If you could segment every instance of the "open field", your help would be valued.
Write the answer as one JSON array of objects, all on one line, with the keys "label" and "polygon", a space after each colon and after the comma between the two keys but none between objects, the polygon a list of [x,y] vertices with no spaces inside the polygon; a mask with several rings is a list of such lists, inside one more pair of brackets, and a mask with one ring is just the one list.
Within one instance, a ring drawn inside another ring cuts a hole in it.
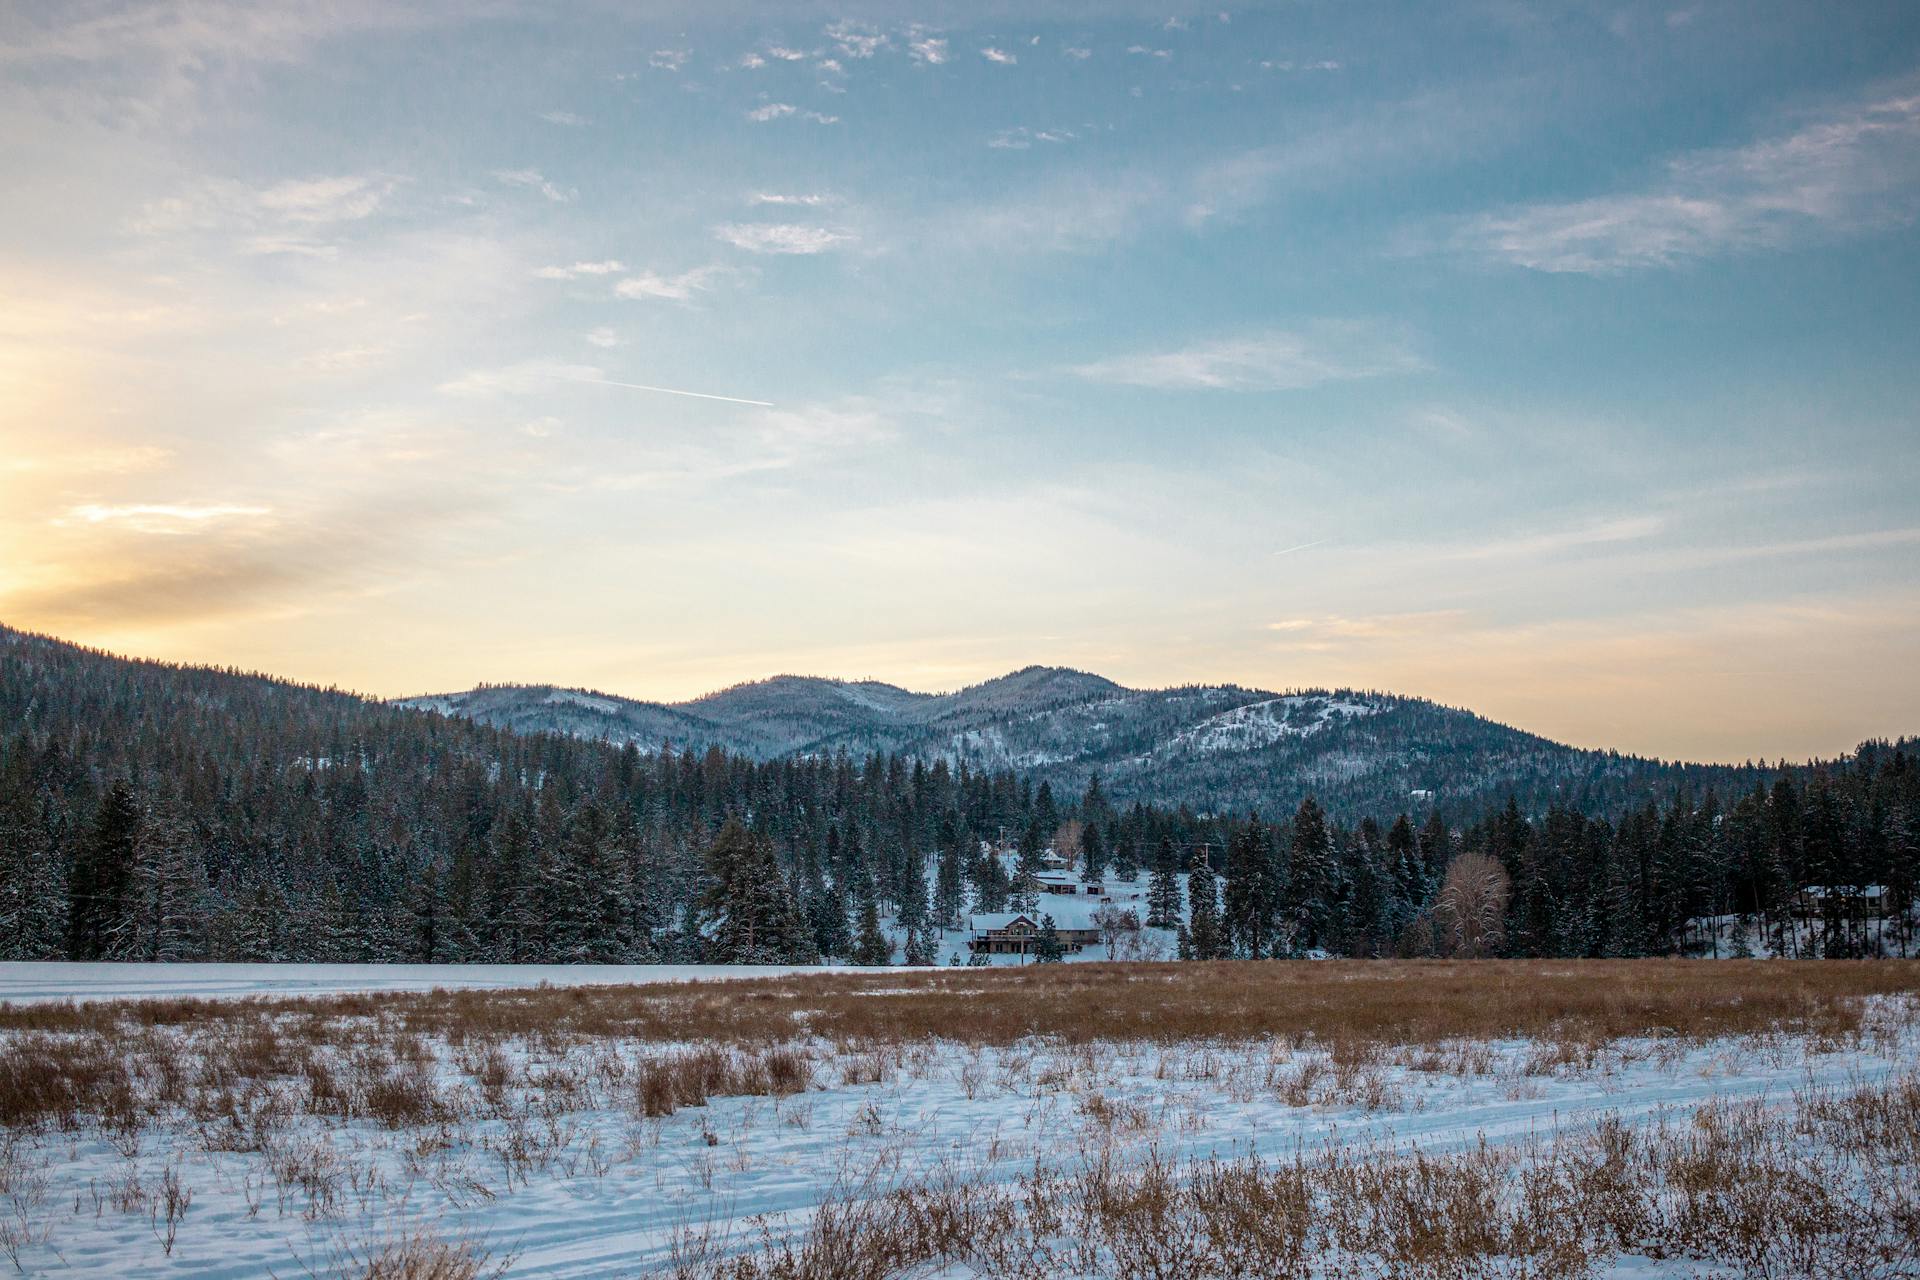
[{"label": "open field", "polygon": [[799,1277],[1012,1276],[1920,1276],[1920,964],[1635,962],[1039,965],[1018,970],[837,973],[705,984],[34,1004],[0,1010],[0,1250],[24,1274],[318,1275]]},{"label": "open field", "polygon": [[488,990],[556,985],[627,985],[763,977],[822,970],[824,966],[630,965],[155,963],[37,961],[0,961],[0,1003],[188,998],[323,996],[360,993],[447,990]]}]

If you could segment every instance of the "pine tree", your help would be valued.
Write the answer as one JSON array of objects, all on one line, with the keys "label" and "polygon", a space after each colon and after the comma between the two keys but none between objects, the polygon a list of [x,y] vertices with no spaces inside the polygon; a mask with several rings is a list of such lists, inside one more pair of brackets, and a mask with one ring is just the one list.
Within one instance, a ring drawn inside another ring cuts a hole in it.
[{"label": "pine tree", "polygon": [[1065,958],[1065,950],[1054,919],[1050,913],[1043,917],[1035,945],[1034,956],[1036,963],[1059,963]]},{"label": "pine tree", "polygon": [[1081,834],[1081,849],[1083,876],[1088,883],[1103,882],[1107,863],[1105,844],[1099,823],[1087,822]]},{"label": "pine tree", "polygon": [[1225,943],[1232,952],[1255,960],[1285,951],[1286,941],[1276,934],[1277,882],[1278,876],[1271,838],[1256,814],[1228,843],[1222,931]]},{"label": "pine tree", "polygon": [[848,918],[849,905],[843,884],[838,879],[824,888],[812,901],[812,924],[817,949],[823,956],[846,957],[853,952],[853,937]]},{"label": "pine tree", "polygon": [[886,966],[892,963],[893,947],[880,928],[877,904],[873,897],[867,896],[860,903],[860,921],[858,933],[852,951],[851,959],[854,964],[864,966]]},{"label": "pine tree", "polygon": [[1149,927],[1172,928],[1178,923],[1180,912],[1180,890],[1177,878],[1177,856],[1171,837],[1163,837],[1157,851],[1147,894],[1148,917],[1146,923]]},{"label": "pine tree", "polygon": [[1132,816],[1123,824],[1120,837],[1114,846],[1113,873],[1115,881],[1129,884],[1136,880],[1139,873],[1138,823]]},{"label": "pine tree", "polygon": [[897,897],[898,905],[896,917],[900,927],[910,933],[921,928],[927,921],[928,910],[925,871],[920,856],[910,851],[907,856],[907,864],[902,873]]},{"label": "pine tree", "polygon": [[43,817],[51,802],[36,779],[32,748],[23,735],[0,760],[0,960],[56,960],[68,955],[69,911],[65,868]]},{"label": "pine tree", "polygon": [[714,963],[766,964],[804,962],[811,958],[812,945],[802,916],[775,859],[770,841],[749,832],[737,819],[728,818],[707,854],[709,886],[703,898],[705,954]]},{"label": "pine tree", "polygon": [[97,960],[107,957],[113,934],[124,914],[136,864],[136,842],[142,816],[132,789],[125,779],[117,779],[102,796],[91,825],[78,850],[70,882],[69,955],[74,960]]},{"label": "pine tree", "polygon": [[975,878],[974,911],[981,913],[996,913],[1007,909],[1011,887],[1003,864],[998,854],[990,850],[982,855],[976,866]]},{"label": "pine tree", "polygon": [[143,815],[135,840],[135,865],[125,914],[113,925],[110,958],[154,962],[177,962],[201,959],[206,938],[207,888],[203,862],[186,825],[171,813],[154,812]]},{"label": "pine tree", "polygon": [[964,901],[964,843],[958,817],[951,809],[942,816],[939,829],[939,849],[933,910],[936,921],[943,928],[951,928],[958,924]]},{"label": "pine tree", "polygon": [[1322,809],[1311,795],[1302,801],[1293,820],[1288,862],[1288,881],[1282,898],[1285,915],[1297,930],[1295,946],[1308,950],[1320,948],[1326,939],[1334,916],[1336,886],[1331,842]]},{"label": "pine tree", "polygon": [[1187,884],[1188,916],[1187,932],[1190,938],[1191,955],[1195,960],[1210,960],[1222,958],[1229,952],[1222,934],[1217,891],[1217,878],[1204,859],[1195,862],[1190,872]]},{"label": "pine tree", "polygon": [[924,927],[907,931],[903,960],[907,966],[924,967],[934,964],[938,949],[938,935],[934,930]]}]

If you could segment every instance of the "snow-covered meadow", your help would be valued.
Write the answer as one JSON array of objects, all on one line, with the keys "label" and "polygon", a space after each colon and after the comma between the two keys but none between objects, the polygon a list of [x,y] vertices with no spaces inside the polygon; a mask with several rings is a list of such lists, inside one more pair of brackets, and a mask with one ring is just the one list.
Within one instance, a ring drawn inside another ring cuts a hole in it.
[{"label": "snow-covered meadow", "polygon": [[[332,999],[28,1006],[0,1012],[0,1246],[25,1275],[400,1276],[399,1258],[430,1240],[466,1253],[439,1275],[600,1276],[1214,1275],[1785,1275],[1782,1255],[1739,1256],[1738,1231],[1674,1215],[1672,1185],[1740,1160],[1803,1197],[1830,1183],[1834,1258],[1859,1267],[1869,1237],[1888,1277],[1916,1274],[1920,1256],[1893,1212],[1919,1208],[1920,1020],[1911,968],[1698,966],[1694,988],[1654,997],[1647,967],[1263,965],[852,975],[675,986],[350,995]],[[1400,1238],[1382,1215],[1411,1196],[1435,1198],[1407,1220],[1465,1214],[1449,1244]],[[1225,1233],[1214,1209],[1284,1192],[1296,1197]],[[1442,1265],[1470,1237],[1486,1256],[1476,1271]],[[1591,1217],[1573,1242],[1557,1214]],[[1691,1232],[1701,1256],[1672,1252]]]},{"label": "snow-covered meadow", "polygon": [[153,999],[327,996],[349,994],[535,988],[542,985],[569,986],[626,985],[771,977],[796,973],[835,971],[832,966],[371,964],[31,962],[0,962],[0,1003],[25,1004],[49,1002]]}]

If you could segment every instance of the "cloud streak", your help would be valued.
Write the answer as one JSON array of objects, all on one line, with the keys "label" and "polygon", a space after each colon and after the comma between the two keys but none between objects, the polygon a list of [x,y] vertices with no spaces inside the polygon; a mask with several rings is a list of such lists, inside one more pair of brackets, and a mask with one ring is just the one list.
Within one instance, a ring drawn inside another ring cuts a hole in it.
[{"label": "cloud streak", "polygon": [[1911,222],[1920,207],[1920,93],[1908,92],[1857,104],[1793,131],[1737,148],[1700,151],[1671,160],[1661,180],[1645,189],[1570,201],[1534,203],[1480,215],[1459,226],[1449,239],[1455,250],[1542,272],[1601,275],[1672,266],[1715,255],[1784,248],[1818,236],[1852,234]]},{"label": "cloud streak", "polygon": [[1212,341],[1170,351],[1147,352],[1074,366],[1068,372],[1088,381],[1169,391],[1273,392],[1305,389],[1328,383],[1421,372],[1428,364],[1400,342],[1351,323],[1328,323],[1303,331],[1268,331]]},{"label": "cloud streak", "polygon": [[649,271],[621,279],[613,288],[617,297],[632,300],[650,300],[689,301],[698,293],[711,289],[724,272],[722,268],[715,266],[702,266],[668,277]]},{"label": "cloud streak", "polygon": [[855,239],[850,233],[821,227],[798,224],[728,223],[715,227],[715,238],[746,252],[767,255],[813,255],[830,251]]},{"label": "cloud streak", "polygon": [[495,180],[505,186],[535,191],[549,201],[556,203],[569,203],[578,194],[571,189],[563,188],[544,177],[540,171],[530,168],[514,170],[495,170],[492,175]]}]

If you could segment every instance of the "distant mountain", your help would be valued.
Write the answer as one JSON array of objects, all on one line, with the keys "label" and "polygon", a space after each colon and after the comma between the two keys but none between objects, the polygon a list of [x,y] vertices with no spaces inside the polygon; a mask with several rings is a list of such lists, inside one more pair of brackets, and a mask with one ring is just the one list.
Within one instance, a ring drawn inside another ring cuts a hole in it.
[{"label": "distant mountain", "polygon": [[1189,806],[1198,812],[1289,811],[1308,793],[1338,812],[1383,814],[1438,804],[1456,812],[1516,796],[1527,809],[1541,811],[1557,800],[1594,813],[1685,787],[1743,788],[1764,775],[1755,769],[1677,764],[1571,747],[1426,700],[1353,690],[1263,691],[1228,685],[1138,691],[1071,668],[1033,666],[956,692],[926,695],[882,683],[785,676],[739,685],[683,703],[664,704],[551,686],[486,686],[469,692],[400,699],[397,704],[510,728],[680,750],[718,747],[764,760],[787,756],[890,751],[982,769],[1011,769],[1077,796],[1095,772],[1112,798]]}]

